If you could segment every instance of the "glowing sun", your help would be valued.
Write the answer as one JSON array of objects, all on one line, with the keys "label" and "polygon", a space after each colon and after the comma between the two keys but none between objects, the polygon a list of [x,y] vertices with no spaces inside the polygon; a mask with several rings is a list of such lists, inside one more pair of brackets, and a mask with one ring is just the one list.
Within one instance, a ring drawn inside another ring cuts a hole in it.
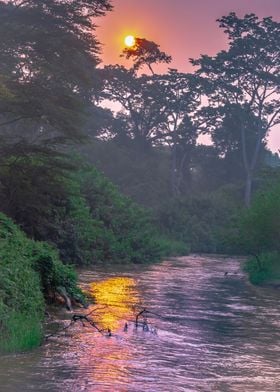
[{"label": "glowing sun", "polygon": [[134,36],[130,35],[128,36],[126,36],[124,40],[125,45],[128,47],[132,47],[134,46],[136,41]]}]

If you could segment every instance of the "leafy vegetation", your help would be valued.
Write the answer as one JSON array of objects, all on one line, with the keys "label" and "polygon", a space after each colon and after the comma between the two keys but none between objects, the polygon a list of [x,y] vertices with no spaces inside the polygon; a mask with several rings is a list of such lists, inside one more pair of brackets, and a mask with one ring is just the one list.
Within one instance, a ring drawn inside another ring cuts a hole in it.
[{"label": "leafy vegetation", "polygon": [[29,349],[37,345],[41,342],[43,333],[41,323],[43,319],[44,311],[44,296],[49,296],[50,291],[55,292],[58,287],[63,286],[67,290],[69,294],[75,297],[82,295],[76,285],[76,276],[73,270],[69,267],[63,265],[59,259],[56,251],[46,244],[33,241],[27,238],[25,234],[8,218],[0,212],[0,308],[0,351],[12,351]]},{"label": "leafy vegetation", "polygon": [[170,237],[179,239],[183,242],[188,243],[192,252],[217,253],[228,253],[232,251],[232,244],[228,239],[236,223],[237,219],[238,198],[235,199],[232,194],[232,188],[228,189],[223,189],[209,195],[204,195],[193,197],[177,199],[171,201],[158,210],[157,217],[161,229],[166,231]]},{"label": "leafy vegetation", "polygon": [[170,245],[174,249],[178,246],[177,253],[183,250],[187,253],[187,247],[171,241],[164,237],[155,226],[152,221],[151,213],[139,206],[129,198],[121,195],[117,188],[100,174],[96,169],[89,166],[79,171],[78,176],[81,182],[81,191],[85,198],[90,209],[90,213],[93,220],[99,224],[100,231],[94,249],[101,252],[99,261],[124,262],[144,263],[159,260],[165,255],[171,253],[169,249]]},{"label": "leafy vegetation", "polygon": [[[267,18],[260,20],[253,14],[240,18],[233,13],[220,19],[219,24],[228,37],[229,46],[212,57],[205,55],[190,62],[197,68],[194,73],[186,73],[171,69],[165,74],[156,74],[157,63],[169,64],[172,60],[157,44],[144,38],[136,37],[134,47],[125,49],[122,55],[134,63],[130,69],[117,65],[99,66],[100,45],[95,36],[95,19],[113,8],[108,0],[45,0],[11,1],[0,1],[0,181],[0,221],[0,337],[2,350],[24,349],[39,344],[42,335],[41,326],[45,299],[50,300],[61,287],[75,300],[83,301],[82,293],[77,289],[75,272],[68,264],[83,265],[102,263],[144,263],[158,260],[167,255],[185,254],[190,250],[194,252],[245,252],[256,256],[247,266],[253,282],[260,282],[278,273],[280,220],[279,185],[268,191],[269,176],[279,173],[279,156],[270,154],[266,147],[266,137],[270,129],[279,123],[279,23]],[[213,143],[209,146],[199,145],[199,135],[209,134]],[[242,203],[249,207],[253,193],[265,189],[254,201],[250,209],[242,210]],[[119,106],[115,113],[104,107],[109,101]],[[150,74],[140,74],[140,69],[148,69]],[[77,150],[82,154],[82,158],[76,158]]]},{"label": "leafy vegetation", "polygon": [[280,265],[280,184],[279,182],[257,194],[252,204],[251,208],[243,212],[241,216],[239,228],[238,244],[244,253],[251,255],[255,257],[249,259],[245,267],[246,270],[249,274],[250,280],[254,283],[262,283],[266,281],[279,279]]},{"label": "leafy vegetation", "polygon": [[240,243],[244,251],[250,252],[253,254],[259,254],[268,251],[275,251],[280,252],[280,182],[270,188],[262,191],[257,194],[250,209],[244,211],[241,219],[240,230]]},{"label": "leafy vegetation", "polygon": [[75,158],[70,165],[69,160],[54,151],[47,154],[36,151],[27,155],[18,151],[4,160],[0,172],[1,187],[0,188],[0,199],[2,203],[2,210],[14,219],[24,230],[27,234],[37,240],[49,242],[58,249],[62,260],[67,263],[80,265],[107,262],[115,262],[119,263],[128,262],[142,263],[159,259],[166,253],[170,253],[164,243],[163,237],[156,228],[150,213],[120,193],[116,187],[111,183],[92,166],[84,164],[82,159]]},{"label": "leafy vegetation", "polygon": [[277,252],[265,252],[256,257],[248,259],[243,269],[248,273],[251,283],[256,284],[261,284],[269,282],[275,282],[279,285],[280,275],[280,254]]},{"label": "leafy vegetation", "polygon": [[[115,262],[119,263],[131,261],[137,263],[141,263],[154,260],[162,256],[161,248],[156,238],[157,234],[155,229],[152,225],[148,213],[139,207],[129,199],[121,195],[115,186],[107,180],[94,168],[87,166],[74,173],[71,181],[72,189],[69,200],[67,215],[63,223],[63,228],[56,244],[64,260],[75,262],[79,264],[91,264],[105,262]],[[75,192],[72,191],[75,186]]]}]

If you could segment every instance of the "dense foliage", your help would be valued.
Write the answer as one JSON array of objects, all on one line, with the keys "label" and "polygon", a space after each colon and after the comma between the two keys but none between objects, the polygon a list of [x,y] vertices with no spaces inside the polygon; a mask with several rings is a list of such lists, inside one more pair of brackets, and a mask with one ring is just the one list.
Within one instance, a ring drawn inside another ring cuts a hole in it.
[{"label": "dense foliage", "polygon": [[53,152],[48,155],[37,150],[33,153],[12,155],[4,160],[0,172],[0,198],[3,211],[14,219],[24,230],[28,235],[37,240],[46,241],[56,246],[60,253],[61,258],[66,262],[82,265],[104,262],[114,262],[121,263],[130,261],[140,263],[160,259],[164,254],[169,253],[166,243],[153,224],[151,214],[120,193],[117,188],[95,169],[91,166],[84,164],[82,160],[72,158],[72,163],[60,154]]},{"label": "dense foliage", "polygon": [[250,278],[253,283],[263,283],[263,281],[280,279],[280,190],[280,184],[279,182],[259,193],[258,193],[253,201],[251,208],[243,212],[240,219],[238,240],[237,241],[243,252],[251,256],[245,267],[249,274]]},{"label": "dense foliage", "polygon": [[0,351],[7,351],[22,350],[33,347],[39,344],[42,338],[42,328],[41,323],[43,319],[44,307],[44,296],[48,296],[51,292],[55,292],[58,287],[64,287],[70,295],[77,298],[81,298],[81,293],[76,287],[76,276],[73,270],[69,267],[63,265],[59,259],[57,252],[48,245],[30,240],[11,220],[1,213],[0,218],[0,313]]},{"label": "dense foliage", "polygon": [[266,251],[275,251],[280,252],[280,184],[278,183],[270,188],[260,192],[256,196],[253,201],[251,208],[245,211],[242,216],[240,226],[240,241],[244,251],[250,252],[253,254],[259,254]]},{"label": "dense foliage", "polygon": [[172,238],[176,238],[188,244],[192,252],[217,253],[225,253],[232,252],[233,248],[229,240],[237,220],[237,210],[238,206],[241,202],[234,198],[232,189],[224,189],[208,195],[202,195],[194,197],[176,199],[164,205],[158,210],[157,215],[158,223],[163,231],[164,231]]},{"label": "dense foliage", "polygon": [[[279,44],[280,24],[269,18],[259,19],[253,14],[240,18],[234,13],[219,19],[220,26],[228,37],[229,46],[212,57],[205,55],[191,61],[197,70],[191,74],[170,69],[164,74],[156,74],[157,63],[171,63],[171,57],[160,49],[159,44],[136,36],[134,47],[125,49],[122,55],[134,62],[131,70],[117,64],[99,68],[100,44],[94,35],[96,28],[95,19],[113,8],[108,0],[0,0],[0,209],[21,228],[23,233],[4,215],[0,215],[0,275],[0,335],[2,347],[6,341],[9,349],[30,347],[39,343],[41,336],[40,324],[45,298],[49,298],[60,288],[65,288],[73,299],[82,300],[74,272],[67,264],[84,265],[102,263],[142,263],[158,260],[167,255],[186,254],[189,250],[197,252],[244,252],[256,255],[254,264],[250,270],[262,274],[254,282],[267,278],[276,267],[279,253],[279,197],[280,189],[278,185],[256,198],[251,208],[243,212],[242,202],[249,208],[253,192],[268,186],[263,170],[279,172],[279,157],[266,150],[266,137],[270,129],[279,123]],[[201,145],[199,136],[209,134],[213,143],[209,146]],[[116,113],[104,108],[109,102],[117,104]],[[70,142],[86,141],[87,145],[70,146]],[[140,74],[140,69],[149,69],[149,74]],[[83,158],[75,158],[78,149]]]},{"label": "dense foliage", "polygon": [[0,1],[0,34],[1,38],[0,47],[0,127],[4,124],[10,125],[14,131],[16,125],[23,127],[28,124],[28,133],[35,129],[36,134],[40,130],[55,135],[62,134],[66,137],[75,138],[81,135],[81,126],[89,101],[98,89],[96,81],[93,89],[93,74],[99,61],[99,43],[93,35],[95,29],[94,18],[105,14],[111,7],[108,0],[71,0],[66,2],[57,0],[37,0],[19,1]]},{"label": "dense foliage", "polygon": [[90,166],[82,166],[82,168],[74,173],[65,185],[68,194],[65,202],[66,206],[58,226],[52,236],[48,236],[46,240],[51,241],[57,246],[64,261],[79,264],[91,264],[105,262],[123,263],[127,262],[142,263],[160,259],[166,252],[164,243],[153,224],[148,212],[138,206],[130,199],[121,195],[117,188],[95,169]]}]

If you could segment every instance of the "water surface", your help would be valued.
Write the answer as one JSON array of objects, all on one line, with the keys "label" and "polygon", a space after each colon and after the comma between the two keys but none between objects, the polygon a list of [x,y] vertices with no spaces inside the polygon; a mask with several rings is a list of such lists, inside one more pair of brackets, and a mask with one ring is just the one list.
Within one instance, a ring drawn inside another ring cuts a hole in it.
[{"label": "water surface", "polygon": [[[67,392],[94,391],[128,392],[201,391],[280,391],[280,318],[279,291],[275,289],[256,288],[249,285],[240,268],[240,261],[231,258],[196,256],[189,256],[147,267],[128,266],[120,272],[98,268],[94,271],[83,271],[80,278],[82,287],[96,297],[96,305],[85,312],[95,310],[89,317],[105,332],[100,333],[90,325],[77,322],[69,328],[50,339],[46,344],[31,353],[5,356],[0,358],[0,391],[6,392],[29,391]],[[143,331],[142,325],[135,329],[134,321],[136,313],[144,308],[148,309],[147,320],[150,331]],[[55,316],[60,318],[59,329],[69,324],[71,314],[59,310]],[[114,336],[108,337],[106,331],[109,327]],[[128,331],[124,331],[124,324],[128,323]]]}]

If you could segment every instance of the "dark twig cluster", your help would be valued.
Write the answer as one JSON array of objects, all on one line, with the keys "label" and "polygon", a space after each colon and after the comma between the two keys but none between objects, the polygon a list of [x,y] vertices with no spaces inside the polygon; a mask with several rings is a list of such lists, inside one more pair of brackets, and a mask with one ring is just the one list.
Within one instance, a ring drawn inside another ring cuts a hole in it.
[{"label": "dark twig cluster", "polygon": [[[55,336],[68,329],[77,322],[81,323],[84,328],[88,324],[97,331],[104,336],[110,337],[113,336],[110,328],[103,329],[99,328],[96,322],[91,318],[88,317],[92,315],[97,311],[104,309],[109,307],[109,305],[104,305],[103,307],[94,309],[90,312],[86,314],[73,314],[70,323],[65,326],[57,332],[50,334],[45,337],[45,340]],[[153,315],[162,318],[162,316],[158,314],[148,310],[146,308],[142,308],[141,310],[136,313],[134,320],[126,320],[124,326],[123,331],[127,332],[129,327],[129,323],[133,323],[136,331],[140,327],[142,327],[143,331],[147,332],[151,332],[153,334],[157,334],[156,328],[152,326],[150,322],[148,322],[148,316]]]}]

